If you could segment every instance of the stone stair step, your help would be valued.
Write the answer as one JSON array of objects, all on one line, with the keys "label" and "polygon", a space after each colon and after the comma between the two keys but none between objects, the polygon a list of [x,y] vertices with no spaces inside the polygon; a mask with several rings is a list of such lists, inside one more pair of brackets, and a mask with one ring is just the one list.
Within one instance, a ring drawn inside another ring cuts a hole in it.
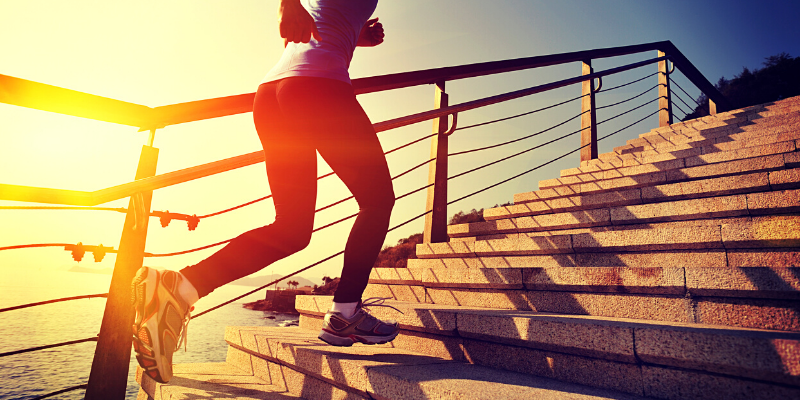
[{"label": "stone stair step", "polygon": [[704,154],[651,163],[605,170],[601,172],[586,173],[578,175],[571,175],[558,178],[539,181],[539,189],[545,189],[555,187],[589,183],[623,177],[631,177],[699,166],[754,158],[777,154],[791,153],[797,149],[795,139],[787,141],[731,150],[711,152]]},{"label": "stone stair step", "polygon": [[493,220],[524,216],[584,210],[618,206],[637,205],[637,204],[729,195],[764,191],[800,188],[800,168],[726,176],[717,178],[709,178],[628,189],[553,198],[485,209],[483,215],[486,220]]},{"label": "stone stair step", "polygon": [[[529,290],[656,294],[670,295],[763,298],[800,300],[800,267],[737,267],[729,268],[690,263],[685,263],[672,259],[657,267],[588,267],[568,266],[543,267],[536,263],[538,257],[483,257],[458,259],[448,265],[444,261],[449,259],[424,259],[410,260],[408,268],[384,268],[373,270],[369,280],[369,284],[402,285],[417,286],[423,288],[462,288],[525,289]],[[667,258],[670,253],[654,255]]]},{"label": "stone stair step", "polygon": [[[646,224],[652,223],[711,219],[793,213],[800,211],[800,189],[747,193],[728,196],[706,197],[693,199],[655,202],[605,208],[577,209],[547,214],[541,213],[529,213],[511,214],[509,213],[526,209],[525,205],[508,207],[505,211],[511,215],[505,218],[492,219],[482,222],[448,225],[448,234],[451,238],[476,237],[502,234],[507,240],[515,239],[508,234],[562,231],[583,228],[598,228],[593,230],[599,231],[614,226],[622,226],[647,228]],[[663,193],[659,191],[645,191],[646,195],[655,197]],[[697,222],[690,225],[705,225],[714,223]],[[589,232],[600,234],[604,232]]]},{"label": "stone stair step", "polygon": [[[618,177],[608,177],[601,179],[579,181],[574,177],[568,177],[563,180],[564,184],[528,192],[514,194],[514,204],[546,200],[553,200],[557,198],[633,189],[649,186],[661,185],[686,181],[714,178],[760,172],[770,172],[800,165],[800,152],[782,153],[706,164],[701,164],[685,167],[646,172],[648,168],[644,166],[635,171],[644,173]],[[575,181],[575,183],[565,183],[569,181]]]},{"label": "stone stair step", "polygon": [[[641,397],[519,373],[476,365],[391,347],[387,345],[340,347],[329,346],[316,338],[317,331],[298,328],[227,328],[226,333],[230,353],[238,353],[242,363],[266,363],[271,371],[291,371],[301,374],[299,379],[311,379],[328,384],[337,389],[338,396],[303,389],[304,382],[286,385],[300,388],[304,396],[310,399],[351,398],[382,399],[517,399],[540,398],[609,399],[636,399]],[[298,380],[293,377],[287,380]]]},{"label": "stone stair step", "polygon": [[[404,312],[398,320],[404,330],[411,333],[422,332],[439,336],[439,340],[450,342],[449,348],[455,360],[459,358],[458,348],[475,364],[491,363],[496,367],[515,370],[522,357],[510,363],[497,363],[497,353],[509,355],[522,352],[530,360],[530,352],[550,358],[554,364],[570,363],[573,370],[577,360],[585,365],[592,362],[606,374],[611,367],[623,375],[615,378],[638,380],[643,378],[637,372],[641,364],[659,368],[678,368],[698,374],[724,374],[733,380],[740,378],[756,380],[769,385],[787,385],[800,394],[800,370],[796,363],[797,349],[800,345],[800,333],[639,320],[635,319],[609,318],[461,307],[444,308],[440,306],[398,302],[389,303]],[[319,328],[322,316],[330,305],[331,297],[300,298],[297,307],[303,318],[302,324],[313,331]],[[397,314],[393,311],[375,308],[371,312],[378,318],[385,319]],[[648,386],[644,383],[614,389],[648,395],[633,388]],[[414,345],[413,340],[401,341],[395,346]],[[426,342],[435,341],[437,337],[428,335]],[[486,352],[486,348],[503,350]],[[418,350],[424,350],[426,346],[417,346]]]},{"label": "stone stair step", "polygon": [[[674,130],[670,132],[628,140],[626,145],[619,146],[610,153],[622,154],[633,151],[635,152],[637,148],[645,149],[657,149],[670,146],[718,138],[727,141],[737,140],[744,135],[755,137],[762,135],[789,131],[800,122],[800,112],[795,111],[790,113],[769,117],[762,117],[758,115],[752,115],[748,118],[727,121],[721,126],[709,128]],[[756,116],[759,119],[751,119]]]},{"label": "stone stair step", "polygon": [[238,400],[255,400],[260,399],[275,400],[304,399],[290,393],[281,386],[271,384],[253,375],[251,371],[239,368],[229,363],[215,363],[179,364],[174,365],[174,377],[168,384],[160,384],[144,373],[139,366],[136,372],[136,379],[141,385],[138,399],[157,400],[180,400],[218,398],[234,398]]},{"label": "stone stair step", "polygon": [[758,141],[766,142],[787,140],[795,134],[800,124],[800,112],[796,111],[789,115],[784,115],[761,120],[749,121],[745,124],[740,126],[721,126],[696,130],[686,130],[652,136],[648,139],[641,138],[632,140],[627,144],[616,148],[612,152],[600,154],[597,159],[582,161],[578,168],[564,170],[564,175],[572,175],[596,170],[598,166],[602,169],[608,169],[621,166],[628,162],[638,159],[680,151],[685,151],[704,146],[709,147],[706,151],[726,150],[731,148],[753,146],[749,142],[754,139]]}]

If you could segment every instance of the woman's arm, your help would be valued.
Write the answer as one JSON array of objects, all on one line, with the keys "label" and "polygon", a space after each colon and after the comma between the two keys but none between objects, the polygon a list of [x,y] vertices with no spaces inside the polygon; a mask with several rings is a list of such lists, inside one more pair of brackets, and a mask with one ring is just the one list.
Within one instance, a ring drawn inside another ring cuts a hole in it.
[{"label": "woman's arm", "polygon": [[377,17],[366,22],[359,35],[357,42],[357,46],[362,47],[372,47],[381,44],[384,40],[385,34],[382,26]]},{"label": "woman's arm", "polygon": [[321,41],[321,37],[318,31],[314,20],[300,3],[300,0],[281,0],[279,5],[278,16],[280,34],[284,41],[285,46],[288,42],[301,43],[308,43],[312,36],[318,41]]}]

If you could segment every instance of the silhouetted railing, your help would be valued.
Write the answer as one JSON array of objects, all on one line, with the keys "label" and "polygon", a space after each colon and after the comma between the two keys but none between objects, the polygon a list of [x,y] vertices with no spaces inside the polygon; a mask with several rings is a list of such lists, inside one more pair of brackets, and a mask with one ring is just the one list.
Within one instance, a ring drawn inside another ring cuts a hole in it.
[{"label": "silhouetted railing", "polygon": [[[426,185],[399,196],[397,200],[426,189],[428,198],[424,212],[389,229],[393,230],[425,216],[424,242],[446,242],[447,206],[532,172],[580,151],[582,161],[597,158],[597,143],[658,114],[660,127],[673,123],[670,75],[676,66],[710,101],[710,112],[729,109],[729,103],[669,41],[652,43],[408,72],[353,80],[354,92],[361,94],[428,84],[435,85],[435,109],[373,124],[377,133],[424,121],[434,120],[434,133],[388,151],[387,155],[426,139],[431,138],[431,157],[391,179],[397,179],[425,165],[429,165],[429,181]],[[179,255],[224,244],[227,240],[193,249],[161,254],[148,253],[144,251],[149,217],[158,217],[163,227],[174,219],[186,220],[191,231],[201,219],[212,217],[265,200],[267,196],[217,212],[200,216],[150,210],[152,191],[258,163],[264,160],[263,152],[258,151],[160,175],[154,173],[159,150],[153,147],[156,130],[170,125],[251,112],[254,93],[203,100],[154,108],[74,91],[12,77],[0,75],[0,102],[47,111],[133,126],[151,132],[147,144],[143,147],[135,181],[91,192],[0,184],[0,200],[6,200],[78,206],[82,209],[121,211],[127,213],[119,249],[58,243],[8,246],[0,250],[30,247],[62,246],[81,257],[87,249],[95,254],[118,253],[99,337],[89,338],[0,354],[2,356],[88,341],[98,340],[88,385],[79,385],[46,395],[87,388],[86,399],[118,399],[124,397],[131,348],[129,332],[133,317],[129,304],[129,285],[144,257],[162,257]],[[574,77],[450,106],[445,84],[449,81],[575,62],[581,62],[582,74]],[[581,101],[581,112],[567,120],[517,139],[460,152],[448,153],[448,137],[457,131],[495,123],[551,109],[577,100]],[[447,182],[578,134],[582,135],[579,147],[539,165],[447,202]],[[575,84],[581,84],[581,96],[529,112],[458,128],[457,119],[459,113]],[[522,142],[558,128],[580,117],[582,128],[515,153],[451,176],[447,172],[448,158]],[[640,82],[657,74],[658,84],[637,95],[613,104],[597,107],[595,101],[598,94]],[[618,130],[597,139],[598,126],[657,102],[659,109]],[[591,60],[639,53],[658,50],[657,57],[601,71],[593,71]],[[602,90],[603,77],[647,66],[657,64],[658,70],[639,79]],[[658,88],[658,97],[598,122],[595,111],[621,105],[641,97]],[[338,252],[282,278],[198,314],[195,318],[343,254]],[[126,197],[130,197],[127,209],[90,207]],[[317,231],[353,218],[355,214],[315,229]],[[322,211],[349,200],[351,196],[315,210]],[[43,208],[38,207],[3,207],[4,209]],[[18,306],[1,311],[26,307]],[[76,207],[49,207],[55,209]]]}]

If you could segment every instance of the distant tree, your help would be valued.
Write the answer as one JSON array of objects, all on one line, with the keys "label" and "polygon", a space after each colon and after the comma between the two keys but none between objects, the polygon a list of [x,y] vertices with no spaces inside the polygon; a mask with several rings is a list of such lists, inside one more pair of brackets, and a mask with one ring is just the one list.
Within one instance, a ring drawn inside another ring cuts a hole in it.
[{"label": "distant tree", "polygon": [[299,283],[299,282],[292,280],[287,282],[287,285],[296,289],[298,287]]},{"label": "distant tree", "polygon": [[[751,70],[744,66],[742,72],[729,80],[724,77],[720,78],[715,86],[735,108],[740,108],[779,100],[800,95],[800,57],[793,58],[787,53],[784,52],[765,58],[763,68]],[[683,118],[684,121],[701,117],[709,114],[708,109],[708,97],[702,93],[697,100],[700,105]]]},{"label": "distant tree", "polygon": [[324,276],[322,279],[323,283],[323,285],[326,285],[332,281],[333,279],[328,276]]}]

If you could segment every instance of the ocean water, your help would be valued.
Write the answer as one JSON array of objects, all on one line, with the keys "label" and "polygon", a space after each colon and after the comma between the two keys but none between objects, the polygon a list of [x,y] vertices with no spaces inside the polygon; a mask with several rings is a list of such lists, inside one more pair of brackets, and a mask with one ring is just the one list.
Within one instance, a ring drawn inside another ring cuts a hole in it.
[{"label": "ocean water", "polygon": [[[38,346],[96,336],[99,330],[105,305],[104,297],[63,302],[0,313],[0,353]],[[29,399],[58,390],[88,382],[96,342],[88,342],[0,358],[0,399]],[[262,299],[265,293],[261,291],[195,319],[188,326],[188,352],[178,351],[174,357],[174,363],[221,362],[225,360],[227,348],[224,338],[225,326],[275,326],[282,321],[296,319],[297,316],[249,310],[242,307],[243,303]],[[13,273],[4,273],[0,283],[0,308],[64,297],[108,292],[111,275],[55,271],[25,273],[4,267]],[[229,285],[218,289],[196,304],[195,314],[253,289],[249,287]],[[126,399],[135,399],[139,389],[134,377],[136,362],[132,356]],[[77,390],[52,397],[56,399],[83,399],[84,390]],[[266,319],[272,315],[276,319]]]}]

